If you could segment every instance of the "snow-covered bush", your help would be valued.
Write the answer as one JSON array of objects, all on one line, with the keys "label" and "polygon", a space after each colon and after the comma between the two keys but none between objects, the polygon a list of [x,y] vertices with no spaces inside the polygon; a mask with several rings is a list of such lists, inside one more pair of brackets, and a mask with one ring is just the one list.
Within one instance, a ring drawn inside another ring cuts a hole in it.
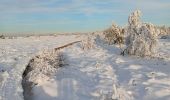
[{"label": "snow-covered bush", "polygon": [[150,24],[144,23],[141,22],[140,19],[141,12],[138,10],[134,12],[129,16],[128,23],[129,24],[126,31],[127,36],[126,41],[127,48],[125,49],[126,53],[131,54],[129,55],[146,56],[150,56],[155,53],[156,49],[157,40],[157,36],[156,31],[154,25]]},{"label": "snow-covered bush", "polygon": [[65,59],[62,53],[58,51],[53,50],[51,51],[47,50],[42,52],[38,55],[31,59],[26,69],[23,74],[23,80],[27,81],[29,83],[31,82],[36,83],[37,79],[41,78],[45,76],[50,77],[57,69],[58,68],[63,66],[67,63],[65,63]]},{"label": "snow-covered bush", "polygon": [[83,41],[82,39],[81,46],[83,50],[87,50],[90,49],[95,48],[95,36],[93,35],[89,35],[86,37],[85,38]]},{"label": "snow-covered bush", "polygon": [[66,65],[64,56],[62,52],[54,50],[46,50],[39,53],[39,54],[31,59],[23,74],[22,87],[23,85],[24,92],[24,96],[25,100],[29,100],[29,96],[30,96],[32,92],[32,88],[36,85],[43,79],[48,79],[53,76],[51,75],[54,74],[57,70],[57,68],[62,67]]},{"label": "snow-covered bush", "polygon": [[65,65],[65,59],[62,53],[58,51],[52,50],[53,51],[46,50],[48,51],[44,51],[40,53],[40,54],[36,56],[32,59],[30,61],[24,74],[25,76],[26,72],[28,76],[30,74],[28,73],[36,72],[34,73],[40,74],[40,73],[48,76],[49,75],[56,71],[56,69]]},{"label": "snow-covered bush", "polygon": [[105,30],[103,33],[105,37],[105,39],[108,44],[119,44],[124,43],[124,29],[122,29],[115,24],[113,23],[111,27]]},{"label": "snow-covered bush", "polygon": [[0,39],[5,39],[5,36],[4,35],[0,35]]},{"label": "snow-covered bush", "polygon": [[170,27],[166,27],[165,25],[163,26],[155,26],[158,31],[158,35],[162,35],[160,36],[165,35],[166,35],[170,34]]}]

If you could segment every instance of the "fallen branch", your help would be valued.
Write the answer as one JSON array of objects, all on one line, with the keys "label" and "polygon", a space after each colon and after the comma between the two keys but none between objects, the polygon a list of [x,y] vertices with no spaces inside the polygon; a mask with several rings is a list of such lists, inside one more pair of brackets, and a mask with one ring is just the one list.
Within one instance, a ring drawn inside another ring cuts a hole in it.
[{"label": "fallen branch", "polygon": [[79,42],[83,42],[81,41],[77,41],[70,43],[56,48],[54,48],[55,50],[56,51],[64,48],[72,45]]}]

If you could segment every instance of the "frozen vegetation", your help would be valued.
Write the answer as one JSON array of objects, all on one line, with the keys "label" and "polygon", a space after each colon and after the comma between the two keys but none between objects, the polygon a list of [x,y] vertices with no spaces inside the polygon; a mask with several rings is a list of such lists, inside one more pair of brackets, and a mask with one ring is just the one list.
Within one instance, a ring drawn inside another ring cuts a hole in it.
[{"label": "frozen vegetation", "polygon": [[142,23],[140,20],[140,18],[141,12],[138,10],[136,11],[129,16],[128,23],[127,31],[126,46],[127,44],[126,52],[131,55],[144,56],[151,56],[156,52],[155,49],[156,51],[157,40],[157,36],[156,31],[153,25],[152,24]]},{"label": "frozen vegetation", "polygon": [[143,23],[140,19],[140,11],[134,11],[129,17],[127,27],[121,28],[114,24],[109,28],[101,32],[97,32],[86,34],[59,35],[51,36],[41,36],[19,37],[15,39],[0,39],[0,100],[170,100],[170,41],[168,28],[162,28],[147,23]]},{"label": "frozen vegetation", "polygon": [[115,24],[113,23],[111,27],[105,30],[103,33],[105,36],[105,41],[109,44],[119,44],[124,43],[124,29],[122,29]]}]

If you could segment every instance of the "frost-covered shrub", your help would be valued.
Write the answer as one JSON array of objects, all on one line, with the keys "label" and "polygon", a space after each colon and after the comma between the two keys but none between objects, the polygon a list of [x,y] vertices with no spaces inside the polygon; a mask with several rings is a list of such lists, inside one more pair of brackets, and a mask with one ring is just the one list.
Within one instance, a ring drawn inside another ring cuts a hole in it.
[{"label": "frost-covered shrub", "polygon": [[155,26],[158,31],[158,35],[162,35],[160,36],[165,35],[166,35],[170,34],[170,27],[166,27],[165,25],[163,26]]},{"label": "frost-covered shrub", "polygon": [[5,36],[4,35],[0,35],[0,39],[5,39]]},{"label": "frost-covered shrub", "polygon": [[95,36],[93,35],[88,35],[87,38],[86,36],[84,40],[82,40],[81,45],[83,50],[86,50],[90,49],[95,48]]},{"label": "frost-covered shrub", "polygon": [[65,63],[65,59],[63,53],[62,53],[58,51],[53,50],[51,51],[45,51],[41,52],[38,56],[36,56],[32,59],[30,61],[26,69],[23,74],[24,81],[25,80],[26,80],[30,82],[36,82],[36,80],[40,78],[45,76],[50,77],[57,69],[58,68],[63,66],[67,63]]},{"label": "frost-covered shrub", "polygon": [[152,24],[142,23],[140,20],[140,16],[141,14],[139,10],[138,10],[134,12],[129,16],[128,24],[129,23],[128,27],[126,32],[128,32],[125,34],[129,34],[128,35],[126,39],[126,42],[127,48],[125,49],[126,53],[131,54],[129,55],[145,56],[150,56],[155,53],[157,41],[157,36],[155,28]]},{"label": "frost-covered shrub", "polygon": [[119,28],[116,24],[113,23],[111,27],[105,30],[103,33],[105,37],[105,39],[108,44],[119,44],[124,43],[124,29]]},{"label": "frost-covered shrub", "polygon": [[24,96],[25,100],[29,100],[29,98],[32,92],[32,88],[36,85],[43,79],[48,79],[53,76],[51,75],[54,74],[57,70],[57,68],[62,67],[66,65],[65,57],[64,57],[63,53],[55,50],[46,50],[39,53],[39,54],[31,59],[23,74],[22,87],[23,85],[24,92]]}]

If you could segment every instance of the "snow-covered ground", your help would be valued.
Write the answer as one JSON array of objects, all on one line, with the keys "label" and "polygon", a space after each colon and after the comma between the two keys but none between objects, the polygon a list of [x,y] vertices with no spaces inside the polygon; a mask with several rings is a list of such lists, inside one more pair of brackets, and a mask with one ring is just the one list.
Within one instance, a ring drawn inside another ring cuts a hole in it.
[{"label": "snow-covered ground", "polygon": [[[110,98],[120,98],[120,100],[170,100],[170,39],[159,39],[159,45],[158,52],[159,58],[144,58],[132,56],[124,56],[120,55],[121,50],[115,45],[111,46],[98,42],[95,44],[95,48],[88,49],[83,50],[81,43],[77,43],[62,50],[66,58],[67,65],[57,69],[53,76],[41,78],[37,79],[38,84],[33,87],[32,88],[29,100],[113,100]],[[0,100],[23,100],[23,91],[21,82],[22,80],[22,74],[28,64],[30,59],[38,53],[36,52],[42,51],[45,49],[50,49],[55,48],[74,41],[80,40],[85,36],[69,35],[62,35],[57,37],[51,36],[33,37],[29,37],[25,38],[21,37],[16,39],[10,39],[0,40]]]},{"label": "snow-covered ground", "polygon": [[0,39],[0,100],[23,100],[23,97],[22,92],[23,92],[21,83],[22,79],[22,74],[26,67],[30,59],[38,52],[42,50],[47,49],[53,48],[64,45],[65,44],[79,39],[75,38],[77,37],[73,35],[66,36],[63,35],[55,37],[53,36],[49,36],[31,37],[23,38],[25,37],[19,37],[16,39]]}]

